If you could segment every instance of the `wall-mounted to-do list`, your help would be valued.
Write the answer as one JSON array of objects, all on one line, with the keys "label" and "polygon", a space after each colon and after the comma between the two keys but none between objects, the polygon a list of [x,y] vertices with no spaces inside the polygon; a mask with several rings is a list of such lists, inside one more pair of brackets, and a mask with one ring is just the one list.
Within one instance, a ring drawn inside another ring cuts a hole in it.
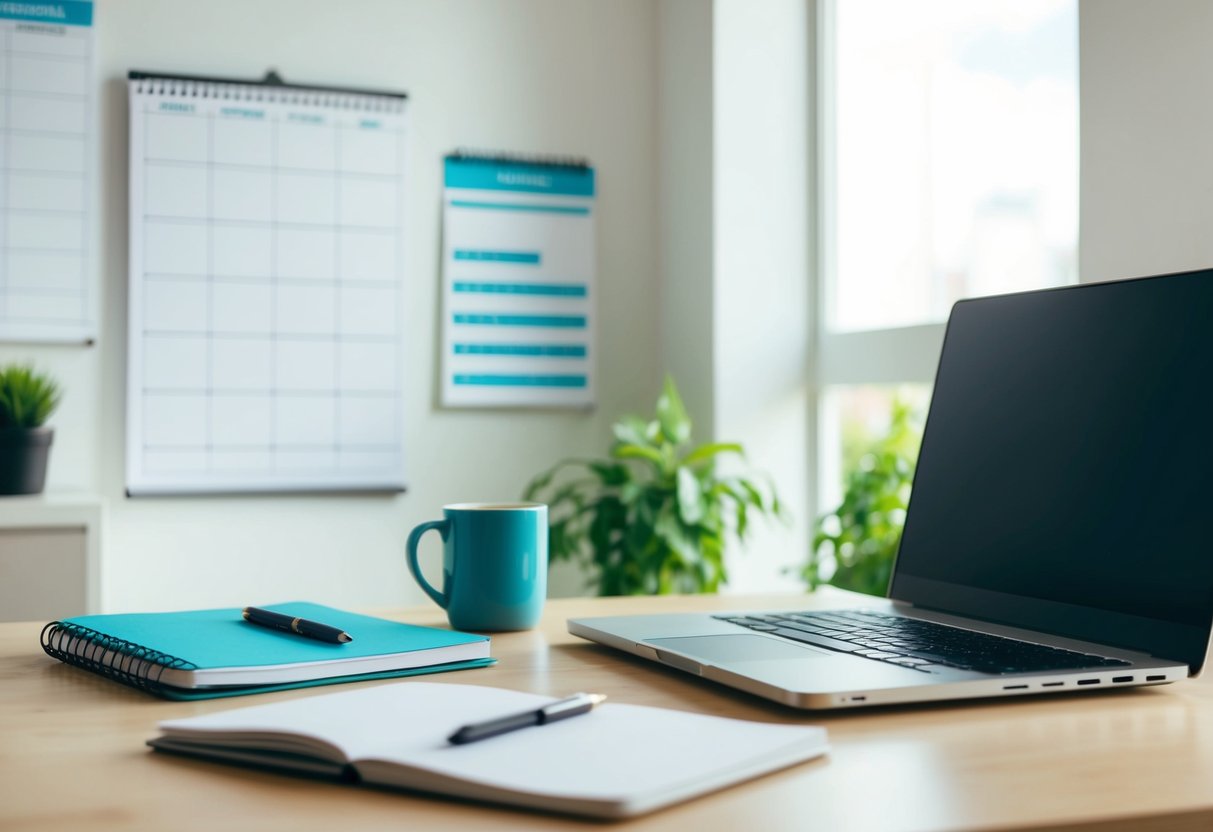
[{"label": "wall-mounted to-do list", "polygon": [[595,259],[594,216],[595,172],[584,160],[457,153],[446,158],[444,203],[442,403],[451,406],[587,407],[594,402]]},{"label": "wall-mounted to-do list", "polygon": [[130,251],[127,442],[127,489],[130,494],[163,493],[403,489],[403,205],[406,96],[286,85],[273,76],[265,84],[130,73]]},{"label": "wall-mounted to-do list", "polygon": [[0,3],[0,341],[89,342],[96,336],[96,300],[94,296],[92,263],[95,90],[93,70],[93,3],[89,0],[58,0],[46,3]]}]

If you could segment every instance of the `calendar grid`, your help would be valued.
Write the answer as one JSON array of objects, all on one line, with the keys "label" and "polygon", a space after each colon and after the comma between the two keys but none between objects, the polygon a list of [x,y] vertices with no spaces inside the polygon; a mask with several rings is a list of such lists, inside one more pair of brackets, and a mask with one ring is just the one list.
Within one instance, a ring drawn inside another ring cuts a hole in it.
[{"label": "calendar grid", "polygon": [[[10,107],[11,93],[7,93],[7,87],[12,76],[11,63],[12,54],[11,45],[11,31],[6,28],[4,32],[4,73],[6,92],[4,96],[4,120],[5,130],[2,143],[4,164],[3,186],[0,190],[0,217],[7,218],[9,208],[8,183],[9,166],[8,161],[8,126],[12,124]],[[9,240],[7,230],[8,222],[0,222],[0,257],[3,257],[4,268],[0,268],[0,321],[7,321],[9,314],[9,271],[7,267]]]},{"label": "calendar grid", "polygon": [[131,377],[127,488],[133,492],[402,488],[402,266],[401,234],[403,114],[298,100],[266,91],[261,99],[179,94],[173,89],[132,81],[132,120],[141,122],[139,148],[132,147],[132,181],[140,181],[141,205],[133,206],[132,289],[142,300],[132,311]]},{"label": "calendar grid", "polygon": [[[271,151],[271,215],[275,218],[270,227],[270,262],[269,266],[270,286],[269,336],[272,343],[277,344],[279,339],[277,308],[280,278],[277,253],[279,234],[278,178],[280,170],[278,154]],[[269,377],[270,381],[269,396],[269,417],[271,424],[275,423],[279,412],[281,391],[278,384],[276,350],[271,350]],[[269,450],[271,471],[277,473],[279,468],[278,455],[281,447],[276,438],[272,435],[267,445]],[[277,120],[273,120],[270,125],[271,133],[271,147],[275,152],[278,145],[279,133]]]},{"label": "calendar grid", "polygon": [[35,10],[17,6],[0,8],[0,26],[4,53],[0,137],[0,339],[12,341],[90,341],[97,334],[91,276],[93,213],[91,203],[94,102],[92,4],[81,3],[79,13],[64,26],[32,22]]},{"label": "calendar grid", "polygon": [[207,219],[206,236],[206,335],[204,409],[205,420],[204,435],[205,458],[207,470],[213,470],[214,465],[213,450],[213,402],[211,392],[214,381],[214,237],[214,137],[215,127],[213,114],[208,114],[206,119],[207,133],[207,148],[206,215]]},{"label": "calendar grid", "polygon": [[[336,215],[341,216],[342,169],[341,158],[341,131],[339,127],[334,127],[334,161],[335,191],[337,199],[336,208]],[[333,370],[333,417],[335,426],[334,439],[341,434],[341,379],[339,373],[339,366],[335,362]],[[340,339],[342,331],[342,319],[340,313],[340,289],[335,289],[333,296],[333,326]],[[334,241],[333,275],[338,282],[341,277],[341,238],[338,234]],[[335,444],[334,450],[339,450]]]}]

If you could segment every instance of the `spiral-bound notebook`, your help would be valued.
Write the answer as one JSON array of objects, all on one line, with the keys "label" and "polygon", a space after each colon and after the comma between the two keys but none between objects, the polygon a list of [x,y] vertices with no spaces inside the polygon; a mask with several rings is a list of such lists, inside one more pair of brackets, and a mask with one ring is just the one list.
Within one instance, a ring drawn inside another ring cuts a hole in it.
[{"label": "spiral-bound notebook", "polygon": [[273,73],[261,83],[132,72],[130,76],[130,211],[127,487],[130,494],[340,490],[404,490],[403,435],[404,204],[405,94],[283,84]]},{"label": "spiral-bound notebook", "polygon": [[461,151],[445,158],[443,269],[444,295],[442,358],[442,401],[451,406],[589,407],[595,398],[595,251],[594,218],[595,172],[585,159]]},{"label": "spiral-bound notebook", "polygon": [[305,602],[275,604],[269,609],[337,627],[354,637],[348,644],[332,644],[248,623],[237,608],[158,613],[88,615],[52,622],[43,629],[40,642],[46,653],[64,662],[168,699],[205,699],[337,683],[465,669],[492,664],[489,637],[394,622]]}]

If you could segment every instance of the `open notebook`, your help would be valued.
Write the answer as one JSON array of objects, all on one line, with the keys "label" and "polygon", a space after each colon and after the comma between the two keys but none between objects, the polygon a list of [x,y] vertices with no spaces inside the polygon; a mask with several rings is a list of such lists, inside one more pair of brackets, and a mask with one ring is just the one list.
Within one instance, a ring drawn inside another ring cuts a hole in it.
[{"label": "open notebook", "polygon": [[820,727],[759,723],[648,707],[607,703],[589,714],[464,745],[451,745],[446,738],[462,725],[548,704],[555,698],[483,686],[406,682],[162,722],[161,736],[148,742],[154,749],[236,763],[588,816],[620,818],[644,813],[822,755],[828,750],[826,732]]}]

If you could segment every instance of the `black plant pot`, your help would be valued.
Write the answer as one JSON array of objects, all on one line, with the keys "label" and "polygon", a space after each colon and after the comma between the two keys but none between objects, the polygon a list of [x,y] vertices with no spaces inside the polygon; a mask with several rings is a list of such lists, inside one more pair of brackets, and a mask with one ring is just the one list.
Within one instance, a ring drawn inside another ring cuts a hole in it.
[{"label": "black plant pot", "polygon": [[42,492],[44,488],[48,457],[54,431],[49,428],[37,428],[25,429],[7,428],[0,430],[0,495],[34,494]]}]

